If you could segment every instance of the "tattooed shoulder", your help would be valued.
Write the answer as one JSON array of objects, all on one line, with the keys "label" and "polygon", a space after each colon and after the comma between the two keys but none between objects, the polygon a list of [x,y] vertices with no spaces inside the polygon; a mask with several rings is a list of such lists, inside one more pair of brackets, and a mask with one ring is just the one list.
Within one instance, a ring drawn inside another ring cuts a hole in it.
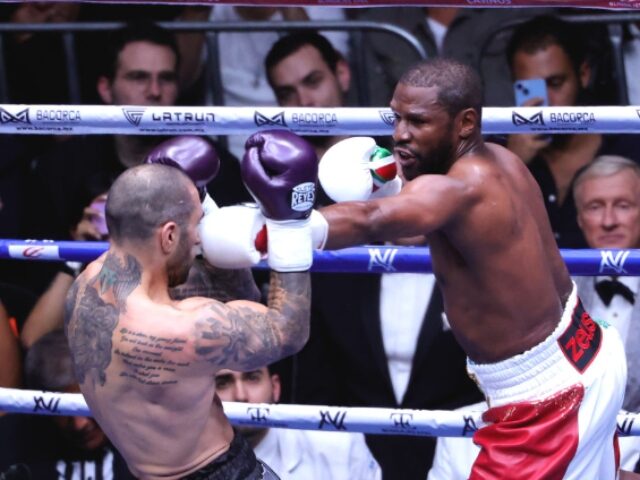
[{"label": "tattooed shoulder", "polygon": [[200,358],[216,366],[232,368],[237,367],[256,368],[271,362],[281,354],[282,343],[272,321],[264,317],[268,312],[262,312],[248,306],[239,306],[232,308],[226,308],[222,303],[212,302],[202,313],[196,324],[195,352]]}]

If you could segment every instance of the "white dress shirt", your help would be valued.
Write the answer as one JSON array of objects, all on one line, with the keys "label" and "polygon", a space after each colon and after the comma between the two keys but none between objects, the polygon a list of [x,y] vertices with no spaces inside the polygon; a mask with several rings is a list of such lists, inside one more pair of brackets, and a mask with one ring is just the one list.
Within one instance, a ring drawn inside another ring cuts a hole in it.
[{"label": "white dress shirt", "polygon": [[[609,306],[606,306],[597,294],[593,298],[592,303],[587,308],[592,318],[599,320],[603,320],[615,327],[620,334],[621,337],[625,343],[629,332],[631,317],[633,310],[633,305],[619,295],[614,295]],[[621,276],[616,279],[627,286],[637,296],[640,279],[640,277]],[[594,288],[596,283],[602,280],[610,280],[611,276],[594,277]]]},{"label": "white dress shirt", "polygon": [[365,443],[364,435],[359,433],[311,431],[272,428],[254,450],[256,456],[268,465],[284,480],[381,480],[381,470]]},{"label": "white dress shirt", "polygon": [[391,274],[383,274],[381,280],[380,307],[381,332],[391,380],[397,403],[401,404],[407,389],[410,378],[413,359],[419,334],[435,282],[435,276],[431,274],[405,273],[395,273]]}]

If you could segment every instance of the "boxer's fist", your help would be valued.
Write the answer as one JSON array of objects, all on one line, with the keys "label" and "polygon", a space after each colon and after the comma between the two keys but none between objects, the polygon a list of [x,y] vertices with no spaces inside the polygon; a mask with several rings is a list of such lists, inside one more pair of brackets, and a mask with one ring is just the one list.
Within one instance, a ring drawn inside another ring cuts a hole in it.
[{"label": "boxer's fist", "polygon": [[178,136],[165,141],[154,148],[146,157],[145,163],[159,163],[179,168],[191,178],[199,192],[205,214],[217,208],[214,201],[207,194],[206,187],[209,182],[214,179],[220,169],[220,161],[216,151],[212,144],[203,138],[196,136]]},{"label": "boxer's fist", "polygon": [[245,142],[245,153],[241,164],[242,177],[249,190],[260,206],[265,217],[276,220],[294,220],[308,218],[314,203],[318,168],[317,157],[313,148],[306,140],[291,132],[284,130],[269,130],[256,133]]},{"label": "boxer's fist", "polygon": [[[250,268],[259,262],[266,251],[266,242],[264,228],[265,220],[256,204],[245,204],[220,208],[206,215],[199,224],[199,231],[203,256],[210,264],[216,267],[229,269]],[[257,247],[262,247],[263,251],[259,251]]]},{"label": "boxer's fist", "polygon": [[271,268],[280,271],[295,271],[308,269],[312,262],[312,234],[308,218],[315,202],[315,194],[318,166],[317,157],[313,148],[306,140],[286,130],[269,130],[256,133],[247,140],[241,166],[242,177],[247,187],[260,206],[262,212],[266,218],[269,239],[268,246],[268,261]]},{"label": "boxer's fist", "polygon": [[397,174],[397,168],[392,154],[387,150],[377,146],[374,139],[369,137],[353,137],[341,141],[329,148],[323,156],[319,165],[319,180],[322,187],[328,196],[336,202],[349,201],[359,201],[398,194],[401,188],[401,181]]}]

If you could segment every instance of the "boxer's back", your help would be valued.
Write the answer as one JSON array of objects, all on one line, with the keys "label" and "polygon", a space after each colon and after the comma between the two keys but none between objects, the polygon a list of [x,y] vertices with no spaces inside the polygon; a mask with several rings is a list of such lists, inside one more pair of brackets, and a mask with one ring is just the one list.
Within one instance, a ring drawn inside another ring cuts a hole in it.
[{"label": "boxer's back", "polygon": [[[448,319],[460,343],[471,358],[479,362],[497,361],[527,350],[548,336],[557,324],[562,313],[563,303],[571,290],[571,281],[556,245],[538,186],[519,159],[503,148],[495,145],[488,145],[483,155],[471,155],[457,159],[446,176],[462,181],[476,191],[476,200],[444,227],[429,235],[429,240],[435,272],[443,292]],[[429,188],[426,180],[422,188]]]},{"label": "boxer's back", "polygon": [[[234,435],[215,392],[212,365],[204,365],[194,352],[194,327],[196,315],[204,300],[194,298],[170,305],[153,303],[146,295],[134,289],[115,318],[112,314],[116,308],[110,291],[103,289],[95,278],[102,265],[95,261],[77,281],[78,291],[77,313],[69,323],[68,334],[76,368],[81,370],[81,390],[96,420],[126,460],[133,473],[142,478],[179,478],[206,465],[227,449]],[[93,306],[90,324],[81,311],[89,306],[89,297]],[[111,328],[97,328],[92,322],[114,322]]]}]

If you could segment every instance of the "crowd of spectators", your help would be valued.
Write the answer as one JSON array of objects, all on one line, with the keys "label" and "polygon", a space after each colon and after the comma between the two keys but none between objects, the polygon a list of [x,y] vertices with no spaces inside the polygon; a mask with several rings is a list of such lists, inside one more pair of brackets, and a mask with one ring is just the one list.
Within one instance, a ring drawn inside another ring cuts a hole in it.
[{"label": "crowd of spectators", "polygon": [[[45,104],[71,103],[162,106],[212,104],[209,53],[202,32],[170,33],[154,21],[265,21],[364,20],[395,24],[413,35],[430,56],[451,56],[474,67],[482,75],[486,106],[515,106],[513,82],[541,78],[546,84],[546,98],[531,98],[526,105],[575,106],[615,104],[620,100],[619,77],[625,76],[631,105],[640,102],[638,24],[625,25],[624,45],[625,73],[613,69],[605,24],[584,26],[559,20],[560,9],[369,8],[350,10],[335,8],[123,6],[51,2],[14,4],[0,7],[0,21],[15,23],[52,23],[103,20],[128,22],[126,27],[110,32],[79,32],[72,45],[79,75],[69,74],[68,46],[60,35],[25,31],[3,35],[4,67],[0,80],[8,103]],[[220,371],[215,380],[222,400],[426,409],[453,409],[475,404],[483,397],[465,372],[465,357],[450,330],[433,274],[315,274],[313,280],[311,337],[304,350],[281,364],[246,372]],[[401,72],[418,59],[415,51],[388,33],[366,32],[359,51],[353,51],[349,33],[306,30],[282,35],[272,32],[226,33],[218,37],[222,91],[217,94],[229,106],[273,105],[306,107],[387,106]],[[91,241],[108,239],[99,226],[103,214],[98,205],[119,173],[140,162],[166,137],[120,135],[58,137],[0,135],[0,233],[1,237]],[[571,248],[640,248],[640,137],[636,135],[573,134],[556,135],[522,134],[491,138],[519,155],[539,184],[559,247]],[[64,298],[82,264],[0,261],[0,386],[78,392],[62,330]],[[245,430],[252,446],[274,466],[280,466],[282,478],[464,478],[475,455],[470,439],[436,442],[434,438],[377,435],[334,437],[309,434]],[[16,435],[13,447],[0,452],[0,473],[16,463],[26,463],[39,478],[131,478],[128,470],[97,424],[88,418],[28,419],[0,413],[0,436]],[[587,307],[595,316],[615,325],[627,340],[640,318],[636,301],[640,283],[636,277],[576,279]],[[221,159],[220,173],[206,188],[219,206],[252,200],[240,178],[238,160],[244,138],[208,138]],[[640,379],[631,374],[624,408],[639,411]],[[623,462],[630,471],[639,464],[640,442],[623,443]],[[319,157],[344,136],[308,137]],[[627,341],[629,366],[640,363],[640,351]],[[422,245],[424,239],[402,239],[403,244]],[[319,204],[332,201],[320,192]],[[258,285],[265,280],[255,273]]]}]

